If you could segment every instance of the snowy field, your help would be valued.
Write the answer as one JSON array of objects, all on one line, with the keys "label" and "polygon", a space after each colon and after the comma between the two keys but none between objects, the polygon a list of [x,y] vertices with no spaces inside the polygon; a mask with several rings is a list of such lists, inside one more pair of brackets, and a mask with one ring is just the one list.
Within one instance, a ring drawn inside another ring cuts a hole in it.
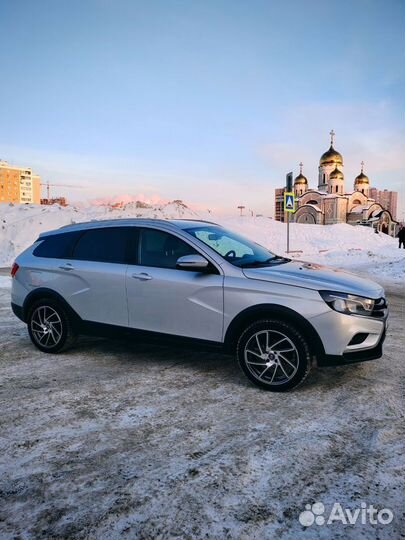
[{"label": "snowy field", "polygon": [[[284,254],[286,249],[286,225],[265,217],[244,217],[226,218],[207,213],[196,213],[184,205],[175,202],[163,205],[140,208],[134,203],[128,203],[123,209],[112,209],[107,206],[69,207],[63,208],[57,205],[49,207],[34,205],[18,205],[0,204],[0,267],[10,266],[17,255],[37,238],[40,232],[60,227],[66,224],[91,220],[132,217],[145,217],[165,219],[188,218],[213,221],[235,230],[253,239],[278,254]],[[290,257],[307,260],[354,271],[362,274],[366,273],[384,284],[402,284],[405,277],[405,250],[399,250],[397,240],[383,234],[376,234],[369,228],[342,224],[330,226],[291,224]]]}]

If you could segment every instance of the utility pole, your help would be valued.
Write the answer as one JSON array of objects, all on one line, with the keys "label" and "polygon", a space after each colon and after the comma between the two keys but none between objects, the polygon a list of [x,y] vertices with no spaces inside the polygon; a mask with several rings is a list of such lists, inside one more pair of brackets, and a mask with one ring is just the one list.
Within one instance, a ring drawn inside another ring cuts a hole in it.
[{"label": "utility pole", "polygon": [[241,205],[237,207],[240,211],[240,216],[241,218],[243,214],[243,210],[245,209],[245,206]]}]

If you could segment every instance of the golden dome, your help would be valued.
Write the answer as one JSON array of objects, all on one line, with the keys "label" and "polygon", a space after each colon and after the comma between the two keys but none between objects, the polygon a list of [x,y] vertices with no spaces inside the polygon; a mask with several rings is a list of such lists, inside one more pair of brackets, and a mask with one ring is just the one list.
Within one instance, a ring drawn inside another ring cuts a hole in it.
[{"label": "golden dome", "polygon": [[356,184],[369,184],[369,180],[368,176],[364,174],[363,169],[364,171],[364,161],[362,161],[361,164],[361,171],[359,175],[355,178],[354,184],[356,187]]},{"label": "golden dome", "polygon": [[337,168],[337,164],[335,168],[332,172],[331,171],[329,178],[332,179],[343,179],[344,177],[343,173]]},{"label": "golden dome", "polygon": [[295,178],[294,183],[294,185],[306,185],[308,184],[308,180],[307,179],[302,173],[303,169],[303,165],[302,160],[299,165],[300,167],[300,171],[299,175]]},{"label": "golden dome", "polygon": [[334,149],[332,143],[331,145],[328,151],[327,151],[321,156],[320,161],[320,165],[326,165],[330,164],[341,165],[343,166],[343,159],[341,154]]},{"label": "golden dome", "polygon": [[308,181],[306,177],[301,173],[295,178],[294,183],[294,185],[303,184],[308,184]]},{"label": "golden dome", "polygon": [[355,184],[360,183],[365,183],[369,184],[369,177],[362,172],[355,178]]}]

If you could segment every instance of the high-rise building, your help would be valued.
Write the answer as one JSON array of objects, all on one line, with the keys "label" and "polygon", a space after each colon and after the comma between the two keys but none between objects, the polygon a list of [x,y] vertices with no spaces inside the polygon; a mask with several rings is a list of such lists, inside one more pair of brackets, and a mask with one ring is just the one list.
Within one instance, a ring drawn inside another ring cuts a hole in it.
[{"label": "high-rise building", "polygon": [[30,203],[40,204],[40,177],[32,172],[32,169],[28,167],[22,167],[11,165],[8,162],[0,160],[0,203],[4,202],[21,203],[21,204]]},{"label": "high-rise building", "polygon": [[284,188],[276,188],[275,191],[275,220],[283,222],[285,221],[284,200],[284,193],[286,190],[285,186]]},{"label": "high-rise building", "polygon": [[386,189],[384,190],[379,190],[376,188],[370,188],[369,195],[373,199],[382,206],[389,211],[394,219],[396,219],[397,209],[397,199],[398,193],[394,191],[390,191]]}]

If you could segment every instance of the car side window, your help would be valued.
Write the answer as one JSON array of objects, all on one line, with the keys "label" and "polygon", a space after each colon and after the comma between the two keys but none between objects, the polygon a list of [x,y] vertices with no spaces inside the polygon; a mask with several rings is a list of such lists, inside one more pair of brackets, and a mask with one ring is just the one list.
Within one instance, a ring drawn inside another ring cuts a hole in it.
[{"label": "car side window", "polygon": [[126,227],[118,227],[114,228],[106,227],[107,228],[93,229],[86,230],[79,238],[73,250],[72,258],[76,260],[96,261],[100,262],[119,263],[125,263],[126,261],[128,230]]},{"label": "car side window", "polygon": [[157,267],[161,268],[176,269],[176,263],[178,258],[186,255],[199,254],[195,249],[185,242],[172,234],[154,229],[145,229],[142,230],[141,236],[140,257],[139,264],[143,266]]},{"label": "car side window", "polygon": [[42,240],[40,237],[41,243],[33,250],[33,255],[37,257],[50,258],[69,258],[73,247],[82,232],[71,232],[69,233],[54,234],[46,237]]}]

